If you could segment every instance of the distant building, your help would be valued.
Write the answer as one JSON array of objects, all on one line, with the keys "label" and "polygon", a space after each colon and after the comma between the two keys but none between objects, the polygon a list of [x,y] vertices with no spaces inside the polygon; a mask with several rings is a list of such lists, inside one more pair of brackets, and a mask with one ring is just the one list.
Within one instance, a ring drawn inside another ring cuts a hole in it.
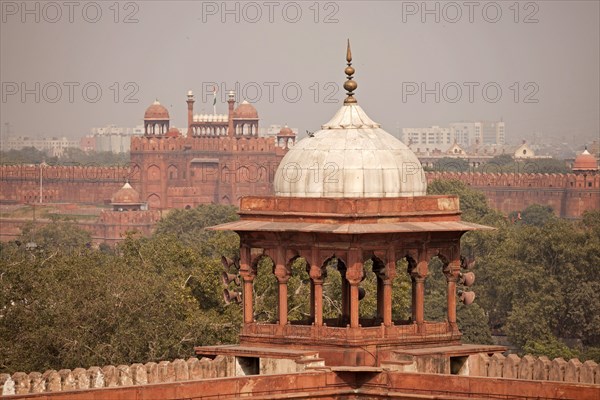
[{"label": "distant building", "polygon": [[243,101],[236,106],[234,95],[230,92],[227,99],[228,114],[195,114],[193,108],[195,101],[193,93],[189,91],[187,95],[188,126],[186,131],[171,127],[169,111],[157,101],[148,107],[144,115],[144,135],[132,137],[130,154],[131,162],[132,185],[138,190],[143,201],[148,203],[149,209],[189,208],[208,203],[237,204],[242,196],[267,194],[271,192],[273,175],[278,164],[289,148],[293,147],[297,135],[287,126],[278,129],[274,125],[261,134],[258,112],[249,102]]},{"label": "distant building", "polygon": [[413,149],[417,146],[420,148],[432,148],[445,149],[451,146],[454,142],[454,138],[450,128],[444,128],[437,126],[430,126],[432,127],[420,128],[402,128],[402,142]]},{"label": "distant building", "polygon": [[109,152],[118,154],[123,153],[128,153],[130,149],[131,137],[136,136],[141,136],[145,133],[143,124],[133,128],[125,127],[117,127],[113,125],[109,125],[102,128],[92,128],[92,133],[81,139],[79,145],[82,150],[86,151]]},{"label": "distant building", "polygon": [[423,152],[430,152],[435,149],[444,152],[455,143],[464,146],[469,146],[477,144],[502,145],[505,144],[505,123],[502,121],[477,121],[471,122],[464,121],[450,123],[449,127],[434,126],[423,128],[402,128],[402,141],[414,150],[418,148]]},{"label": "distant building", "polygon": [[64,154],[64,150],[68,148],[77,148],[80,143],[76,140],[72,140],[65,137],[35,138],[24,137],[18,136],[20,137],[9,137],[3,145],[3,151],[16,150],[20,150],[27,147],[33,147],[39,150],[47,152],[50,157],[60,157]]}]

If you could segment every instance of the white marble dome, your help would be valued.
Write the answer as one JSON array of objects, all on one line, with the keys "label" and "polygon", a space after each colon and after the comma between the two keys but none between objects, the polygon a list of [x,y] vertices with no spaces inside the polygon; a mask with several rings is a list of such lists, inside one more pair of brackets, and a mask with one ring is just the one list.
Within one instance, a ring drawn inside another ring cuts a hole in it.
[{"label": "white marble dome", "polygon": [[284,156],[275,174],[274,189],[276,196],[313,198],[330,197],[340,198],[389,197],[401,197],[422,196],[426,194],[427,182],[421,165],[415,154],[399,140],[381,128],[379,124],[372,121],[357,103],[344,104],[332,119],[313,135],[301,140]]}]

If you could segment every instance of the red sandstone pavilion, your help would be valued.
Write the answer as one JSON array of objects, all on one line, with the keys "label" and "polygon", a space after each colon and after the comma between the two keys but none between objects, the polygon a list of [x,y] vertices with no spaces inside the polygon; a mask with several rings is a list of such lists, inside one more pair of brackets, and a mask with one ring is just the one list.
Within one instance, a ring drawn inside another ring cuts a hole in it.
[{"label": "red sandstone pavilion", "polygon": [[[461,345],[456,319],[457,283],[467,281],[460,268],[466,264],[460,253],[460,238],[465,232],[490,228],[460,221],[459,202],[457,196],[426,196],[427,182],[419,161],[412,151],[369,118],[354,98],[353,92],[358,85],[352,80],[354,72],[348,47],[345,88],[348,92],[343,106],[323,128],[300,142],[285,155],[275,175],[274,188],[275,196],[242,198],[240,209],[241,220],[218,226],[212,229],[236,231],[241,239],[240,273],[243,279],[244,326],[240,337],[241,346],[231,347],[197,348],[197,354],[243,354],[265,350],[285,353],[292,349],[323,358],[326,365],[375,367],[401,362],[418,347],[418,358],[429,357],[433,354],[452,354],[453,360],[464,363],[470,354],[503,350],[499,347]],[[269,257],[279,285],[278,309],[279,321],[275,325],[254,322],[252,287],[258,263],[262,257]],[[424,319],[424,286],[429,261],[434,257],[441,259],[447,282],[447,323],[427,323]],[[311,318],[307,321],[288,321],[288,298],[287,283],[291,275],[291,263],[303,257],[311,278]],[[406,260],[412,283],[412,317],[410,321],[392,321],[392,282],[397,273],[397,261]],[[338,319],[323,321],[323,282],[329,265],[335,265],[342,277],[342,314]],[[364,277],[364,263],[371,259],[377,278],[377,315],[371,319],[359,319],[360,284]],[[451,356],[440,360],[435,372],[448,373],[451,367]],[[335,166],[329,175],[321,176],[316,166]],[[466,301],[472,301],[474,293],[464,291],[460,296]]]},{"label": "red sandstone pavilion", "polygon": [[[473,278],[472,273],[460,271],[468,264],[461,255],[460,237],[468,231],[491,228],[461,221],[457,196],[426,196],[426,178],[414,153],[369,118],[355,100],[352,59],[348,45],[345,89],[349,92],[343,106],[321,130],[297,143],[284,157],[275,175],[274,196],[241,198],[240,220],[212,228],[238,232],[241,242],[239,265],[243,283],[243,325],[239,345],[195,347],[196,357],[168,362],[103,367],[3,376],[0,382],[19,394],[11,398],[70,399],[178,399],[222,398],[315,399],[476,399],[493,398],[544,399],[600,399],[600,372],[596,363],[501,355],[503,346],[463,345],[456,321],[456,302],[473,302],[473,293],[468,290]],[[278,322],[256,323],[253,308],[253,283],[260,259],[270,258],[278,285]],[[435,323],[423,320],[424,287],[430,260],[436,256],[441,261],[447,284],[447,321]],[[291,263],[300,258],[304,259],[311,279],[311,317],[305,321],[288,321],[287,283],[291,275]],[[342,281],[342,313],[337,319],[324,320],[322,309],[322,286],[327,268],[338,268]],[[412,281],[412,315],[409,321],[394,321],[392,315],[393,278],[400,273],[408,273]],[[361,319],[359,309],[364,263],[370,259],[378,279],[376,316]],[[336,175],[324,180],[312,166],[316,163],[337,163]],[[406,259],[407,271],[398,271],[398,261]]]}]

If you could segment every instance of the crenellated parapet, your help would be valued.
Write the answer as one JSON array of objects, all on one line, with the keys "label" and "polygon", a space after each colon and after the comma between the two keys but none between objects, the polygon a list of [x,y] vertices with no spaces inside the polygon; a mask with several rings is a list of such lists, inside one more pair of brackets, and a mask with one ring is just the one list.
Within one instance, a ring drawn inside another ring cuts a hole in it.
[{"label": "crenellated parapet", "polygon": [[490,206],[506,214],[515,211],[521,211],[533,204],[538,204],[550,206],[558,216],[566,218],[580,218],[586,210],[598,209],[600,202],[600,174],[596,173],[584,174],[580,173],[560,174],[534,173],[494,173],[450,172],[425,172],[428,182],[438,179],[447,180],[458,180],[475,189],[483,191],[488,201]]},{"label": "crenellated parapet", "polygon": [[437,179],[452,180],[459,180],[471,186],[478,187],[484,187],[488,186],[499,187],[510,187],[527,189],[530,188],[549,188],[582,189],[586,190],[593,189],[600,189],[600,174],[592,174],[588,175],[576,174],[520,173],[507,173],[453,172],[425,172],[429,182]]},{"label": "crenellated parapet", "polygon": [[87,389],[134,386],[163,383],[169,383],[222,377],[235,375],[235,363],[232,356],[218,356],[213,359],[192,357],[187,360],[179,359],[172,361],[149,362],[145,364],[137,363],[125,365],[83,368],[54,370],[48,370],[42,373],[38,372],[16,372],[12,374],[0,374],[0,386],[2,390],[2,396],[69,391]]},{"label": "crenellated parapet", "polygon": [[600,366],[595,362],[591,360],[583,362],[575,358],[567,361],[562,358],[556,358],[552,360],[544,356],[525,355],[522,358],[515,354],[505,356],[499,352],[489,355],[483,353],[470,356],[469,362],[470,366],[469,371],[471,376],[515,379],[550,381],[600,385]]},{"label": "crenellated parapet", "polygon": [[138,152],[167,151],[208,151],[231,152],[278,152],[285,153],[285,150],[277,146],[274,138],[270,137],[230,137],[226,136],[212,137],[191,137],[133,137],[131,141],[131,152]]},{"label": "crenellated parapet", "polygon": [[57,181],[68,182],[121,182],[133,178],[131,175],[131,170],[129,166],[103,167],[92,165],[51,165],[16,164],[12,165],[0,165],[0,180],[7,181],[32,181],[39,182],[40,177],[47,182]]}]

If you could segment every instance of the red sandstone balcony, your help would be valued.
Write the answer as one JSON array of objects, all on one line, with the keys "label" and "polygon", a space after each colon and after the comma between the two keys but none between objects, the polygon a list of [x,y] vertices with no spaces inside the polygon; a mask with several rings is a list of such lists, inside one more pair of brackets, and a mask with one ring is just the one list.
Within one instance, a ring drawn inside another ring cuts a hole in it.
[{"label": "red sandstone balcony", "polygon": [[291,346],[313,344],[340,346],[390,345],[411,347],[412,344],[421,346],[429,344],[442,345],[459,343],[461,335],[457,328],[452,326],[446,322],[426,322],[420,325],[415,323],[400,325],[383,326],[383,324],[375,326],[361,326],[357,328],[332,326],[325,324],[321,326],[309,325],[299,325],[294,322],[285,325],[261,323],[244,324],[240,337],[241,343],[246,344],[254,343],[287,345]]}]

